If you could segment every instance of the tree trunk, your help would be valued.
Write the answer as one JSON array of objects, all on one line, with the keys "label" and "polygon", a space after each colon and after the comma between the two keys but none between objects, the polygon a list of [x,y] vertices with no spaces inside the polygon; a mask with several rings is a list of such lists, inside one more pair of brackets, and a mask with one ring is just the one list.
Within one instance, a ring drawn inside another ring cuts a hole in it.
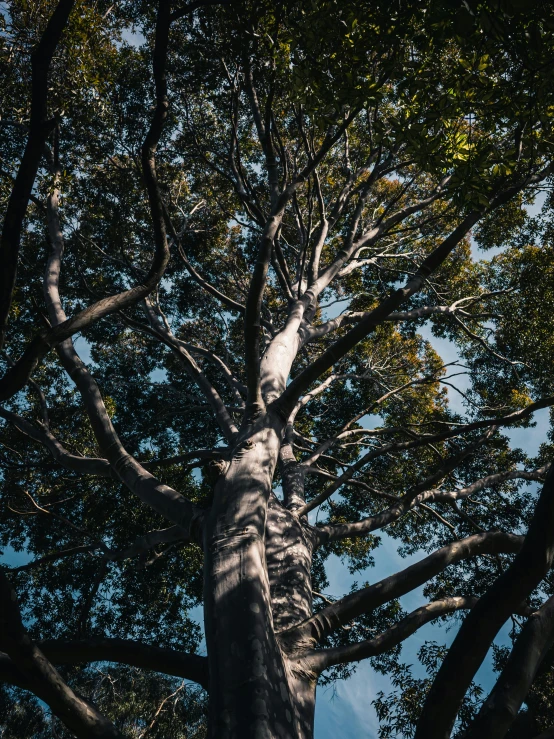
[{"label": "tree trunk", "polygon": [[[266,555],[274,624],[278,634],[312,616],[312,596],[311,573],[312,554],[316,541],[310,527],[302,525],[281,503],[272,493],[269,500],[266,533]],[[298,663],[294,659],[292,670],[287,658],[290,692],[295,710],[297,736],[303,739],[311,739],[313,735],[317,675],[298,669]],[[280,647],[288,654],[290,646],[280,641]],[[297,644],[290,651],[292,656]]]},{"label": "tree trunk", "polygon": [[213,505],[204,527],[205,571],[205,621],[210,677],[209,738],[215,739],[312,739],[316,678],[292,671],[290,662],[279,641],[278,632],[303,620],[311,614],[311,587],[310,572],[313,543],[308,527],[302,526],[272,494],[272,483],[282,436],[281,422],[266,415],[258,421],[246,440],[240,442],[226,471],[215,484]]}]

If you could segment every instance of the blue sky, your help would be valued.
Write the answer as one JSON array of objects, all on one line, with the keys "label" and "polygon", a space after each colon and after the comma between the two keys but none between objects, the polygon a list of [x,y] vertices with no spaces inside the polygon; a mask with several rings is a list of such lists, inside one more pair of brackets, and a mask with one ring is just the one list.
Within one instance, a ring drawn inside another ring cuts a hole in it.
[{"label": "blue sky", "polygon": [[[391,688],[388,678],[373,671],[367,661],[359,665],[355,674],[348,680],[339,682],[332,688],[320,688],[318,692],[315,735],[316,739],[378,739],[378,721],[372,703],[379,691],[388,692]],[[402,559],[397,552],[398,543],[389,537],[385,530],[378,533],[383,541],[375,553],[375,566],[361,573],[352,576],[336,556],[328,560],[327,573],[330,584],[326,592],[338,597],[348,592],[353,582],[375,582],[402,569],[425,556],[425,551]],[[424,672],[417,660],[417,652],[424,642],[430,640],[450,644],[456,633],[456,628],[428,624],[411,637],[404,645],[401,657],[402,661],[413,664],[415,675],[424,676]],[[533,428],[504,430],[514,445],[520,447],[529,454],[536,454],[540,444],[545,441],[549,425],[549,409],[544,409],[535,414],[534,419],[536,423]],[[446,339],[436,339],[423,327],[421,334],[430,340],[445,362],[452,362],[459,359],[456,347]],[[426,602],[421,587],[400,599],[405,610],[412,611]],[[487,690],[492,686],[494,679],[489,654],[477,676],[477,680]],[[25,553],[5,552],[4,562],[12,566],[24,563],[28,558]],[[84,362],[91,363],[89,347],[84,339],[77,338],[75,344]],[[455,410],[464,411],[460,395],[448,387],[449,401]],[[334,317],[347,308],[347,302],[333,304],[327,311],[327,318]],[[497,643],[507,643],[507,626],[498,635]],[[545,195],[538,197],[536,205],[528,209],[533,215],[538,211]],[[476,248],[475,258],[491,258],[495,252],[480,253]],[[461,391],[465,386],[465,376],[460,376],[454,381]],[[202,613],[199,607],[194,615],[201,621]]]},{"label": "blue sky", "polygon": [[[373,671],[368,662],[361,662],[351,679],[339,682],[332,688],[319,688],[317,698],[315,739],[378,739],[378,722],[372,702],[380,691],[389,692],[391,688],[388,678]],[[327,569],[329,585],[325,592],[339,597],[348,592],[353,582],[375,582],[402,569],[425,556],[425,551],[402,559],[397,552],[398,542],[387,536],[386,529],[379,532],[382,542],[379,548],[374,552],[375,566],[355,575],[350,575],[345,565],[335,555],[329,559]],[[414,674],[423,677],[424,672],[417,660],[417,652],[424,642],[430,640],[449,644],[455,636],[456,626],[447,629],[442,626],[427,624],[403,644],[402,661],[414,665]],[[536,453],[540,444],[545,440],[548,427],[548,408],[535,414],[536,424],[535,428],[505,430],[515,446],[519,446],[531,454]],[[455,346],[448,341],[428,336],[446,363],[458,359]],[[401,602],[406,610],[411,611],[426,603],[421,587],[402,597]],[[478,674],[477,679],[486,690],[492,686],[494,680],[489,656]],[[5,552],[4,562],[12,566],[24,563],[29,558],[23,553]],[[84,361],[91,362],[89,349],[84,339],[77,339],[76,345]],[[448,388],[449,397],[453,407],[463,410],[459,394]],[[499,635],[497,643],[507,643],[507,626]],[[201,622],[202,608],[197,608],[194,616]],[[463,390],[464,376],[457,381]]]},{"label": "blue sky", "polygon": [[[315,739],[377,739],[379,726],[372,702],[379,691],[389,692],[392,688],[389,679],[373,671],[368,662],[361,662],[354,676],[337,684],[335,690],[321,689],[317,698]],[[386,535],[386,529],[379,532],[383,544],[374,552],[376,566],[354,576],[350,576],[347,570],[337,558],[332,559],[328,568],[329,593],[339,597],[348,591],[354,579],[358,581],[376,582],[426,556],[425,551],[404,559],[397,554],[398,543]],[[417,652],[424,642],[432,640],[442,644],[450,644],[458,631],[456,625],[449,628],[429,623],[405,642],[401,656],[401,661],[414,665],[414,674],[424,678],[425,672],[417,660]],[[536,454],[541,443],[546,442],[549,425],[549,409],[544,409],[534,414],[535,427],[522,429],[502,429],[515,447],[519,447],[532,456]],[[424,327],[420,333],[430,341],[445,363],[458,360],[459,356],[455,346],[449,340],[436,338]],[[490,651],[475,679],[488,693],[495,679],[491,664]],[[420,588],[400,599],[405,610],[411,611],[427,602]],[[464,411],[460,395],[451,388],[447,388],[451,406],[456,410]],[[497,644],[508,644],[508,626],[504,626],[496,640]],[[537,203],[528,209],[531,215],[537,214],[544,199],[544,193],[537,198]],[[475,248],[475,259],[491,258],[495,252],[484,253]],[[463,374],[454,382],[461,391],[467,385]],[[339,307],[338,313],[345,309],[344,305]]]},{"label": "blue sky", "polygon": [[[324,688],[319,690],[317,698],[315,739],[378,739],[378,722],[372,702],[379,691],[389,692],[392,688],[389,679],[373,671],[367,661],[359,664],[357,671],[351,678],[337,684],[334,691]],[[397,552],[398,542],[390,538],[384,530],[379,532],[382,539],[381,546],[374,552],[375,566],[352,577],[337,557],[331,558],[328,569],[329,586],[326,592],[338,596],[348,592],[353,580],[375,582],[404,568],[427,555],[424,551],[402,559]],[[404,643],[401,660],[414,666],[414,674],[422,678],[426,674],[419,664],[416,654],[425,641],[436,641],[441,644],[450,644],[458,629],[455,625],[447,629],[443,626],[428,624],[417,632]],[[548,428],[548,408],[534,415],[538,425],[531,429],[515,429],[508,433],[513,443],[531,454],[536,453],[540,444],[545,441]],[[475,679],[486,691],[492,687],[494,680],[490,652]],[[422,594],[422,588],[418,588],[400,599],[404,609],[411,611],[424,604],[426,600]],[[499,633],[496,644],[508,643],[508,626]],[[447,361],[453,361],[443,352],[442,357]]]},{"label": "blue sky", "polygon": [[[351,679],[338,682],[333,688],[327,687],[318,689],[315,728],[315,739],[378,739],[378,722],[372,702],[380,691],[389,692],[392,687],[388,678],[373,671],[368,662],[361,662]],[[427,555],[424,551],[402,559],[397,552],[398,542],[387,536],[386,529],[379,532],[382,542],[379,548],[374,552],[375,566],[355,575],[350,575],[345,565],[334,555],[329,559],[327,570],[329,584],[326,593],[339,597],[348,592],[353,582],[375,582],[402,569]],[[450,644],[456,633],[456,628],[427,624],[403,644],[402,661],[414,665],[414,674],[424,677],[424,671],[419,664],[416,655],[423,643],[430,640]],[[504,430],[511,439],[514,446],[520,447],[530,454],[536,453],[540,444],[545,441],[549,423],[549,410],[545,409],[535,414],[536,427],[532,428]],[[445,362],[457,361],[458,355],[455,346],[447,340],[434,338],[424,328],[421,333],[431,341]],[[402,597],[401,602],[406,610],[411,611],[427,602],[422,593],[422,587]],[[486,690],[492,686],[494,679],[489,654],[477,676],[477,680]],[[4,562],[12,566],[24,563],[29,558],[23,553],[5,552]],[[83,338],[77,338],[76,347],[85,362],[91,363],[89,347]],[[451,388],[447,388],[451,404],[454,409],[462,411],[461,396]],[[507,626],[496,640],[498,644],[507,643]],[[333,316],[344,310],[346,306],[338,304],[328,311]],[[463,375],[456,379],[459,389],[464,390],[465,380]],[[193,615],[201,622],[203,609],[198,608]]]}]

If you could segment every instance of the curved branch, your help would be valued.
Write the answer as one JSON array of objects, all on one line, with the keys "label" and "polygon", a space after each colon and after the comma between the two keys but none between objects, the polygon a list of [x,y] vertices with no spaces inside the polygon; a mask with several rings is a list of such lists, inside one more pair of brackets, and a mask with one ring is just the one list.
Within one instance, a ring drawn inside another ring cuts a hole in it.
[{"label": "curved branch", "polygon": [[163,330],[157,319],[152,326],[148,326],[137,321],[122,313],[121,318],[126,325],[155,339],[163,343],[169,348],[177,353],[177,346],[182,347],[191,354],[196,354],[206,359],[216,365],[224,375],[226,381],[229,387],[235,396],[238,405],[244,402],[240,391],[246,391],[246,387],[236,379],[229,368],[218,355],[211,351],[202,347],[180,340],[164,327]]},{"label": "curved branch", "polygon": [[50,65],[74,4],[74,0],[60,0],[48,22],[39,43],[31,55],[32,78],[31,83],[31,105],[29,129],[25,150],[10,194],[0,238],[0,349],[4,344],[5,334],[15,285],[22,226],[47,137],[52,128],[52,121],[47,121],[48,80]]},{"label": "curved branch", "polygon": [[15,669],[38,697],[49,705],[53,712],[72,730],[80,737],[87,739],[122,739],[121,734],[111,722],[99,712],[93,704],[76,695],[53,666],[44,653],[29,637],[23,625],[16,594],[5,575],[0,568],[0,596],[3,605],[0,614],[0,641],[13,663]]},{"label": "curved branch", "polygon": [[448,566],[461,560],[483,554],[508,553],[518,552],[523,545],[524,537],[500,532],[485,532],[452,543],[436,551],[424,559],[393,575],[347,596],[325,608],[302,623],[281,634],[285,643],[312,645],[337,628],[355,618],[409,592],[444,570]]},{"label": "curved branch", "polygon": [[[22,433],[41,444],[50,451],[54,459],[68,469],[82,475],[92,475],[102,477],[116,477],[107,459],[86,457],[71,454],[54,436],[44,424],[36,426],[17,414],[0,407],[0,417],[8,421]],[[218,460],[225,456],[228,448],[223,447],[212,449],[202,449],[177,455],[173,457],[163,458],[141,463],[145,469],[160,467],[165,467],[176,464],[189,463],[188,466],[200,466],[206,463],[205,460]],[[194,464],[191,460],[198,460]]]},{"label": "curved branch", "polygon": [[447,492],[433,491],[433,495],[430,500],[446,502],[453,502],[458,500],[462,500],[487,487],[494,486],[506,481],[517,479],[522,479],[530,481],[542,481],[550,468],[551,464],[547,463],[541,467],[531,471],[521,470],[515,470],[492,474],[478,480],[462,489]]},{"label": "curved branch", "polygon": [[554,467],[550,467],[522,548],[508,569],[491,586],[465,620],[437,674],[426,699],[416,731],[416,739],[441,739],[448,736],[466,691],[497,633],[512,612],[514,605],[522,602],[538,585],[548,572],[554,559]]},{"label": "curved branch", "polygon": [[294,424],[296,417],[300,410],[306,406],[312,399],[328,389],[331,384],[339,377],[335,374],[331,374],[326,379],[297,401],[297,402],[289,418],[288,425],[291,426]]},{"label": "curved branch", "polygon": [[220,357],[212,351],[196,345],[176,340],[180,343],[185,346],[186,349],[193,354],[197,354],[218,367],[223,374],[231,391],[232,391],[238,404],[243,403],[243,398],[240,392],[246,392],[246,387],[235,377],[230,369]]},{"label": "curved branch", "polygon": [[103,661],[120,663],[164,673],[196,682],[208,689],[208,662],[206,657],[162,647],[151,646],[138,641],[122,639],[93,637],[85,640],[50,640],[39,643],[41,648],[51,661],[57,664],[73,664]]},{"label": "curved branch", "polygon": [[468,739],[503,739],[517,715],[534,680],[541,663],[554,641],[554,597],[551,597],[541,608],[530,616],[515,644],[508,661],[489,696],[468,731]]},{"label": "curved branch", "polygon": [[[208,669],[207,658],[199,655],[177,651],[171,649],[152,646],[133,640],[102,638],[94,637],[86,640],[49,640],[40,643],[40,648],[51,662],[61,665],[69,665],[98,662],[113,662],[155,671],[197,682],[204,688],[208,690]],[[0,681],[30,689],[29,684],[6,654],[0,653]]]},{"label": "curved branch", "polygon": [[95,436],[101,450],[105,455],[116,476],[143,502],[172,522],[187,529],[192,533],[192,529],[202,513],[196,506],[175,490],[159,481],[125,450],[109,417],[97,384],[71,345],[67,347],[63,345],[58,349],[62,364],[77,387],[83,400]]},{"label": "curved branch", "polygon": [[[97,442],[116,476],[143,502],[174,523],[190,531],[203,512],[174,489],[162,484],[131,456],[123,446],[108,414],[97,384],[75,350],[72,340],[68,337],[57,349],[62,365],[80,392]],[[168,17],[170,4],[168,0],[161,0],[158,11],[154,57],[154,72],[158,105],[143,147],[143,157],[158,253],[163,252],[165,261],[167,247],[163,222],[163,211],[155,174],[155,149],[167,111],[167,101],[164,66],[167,49]],[[58,190],[48,198],[48,215],[52,250],[48,262],[43,286],[49,317],[55,328],[63,323],[65,316],[59,294],[59,278],[64,245],[58,214]]]},{"label": "curved branch", "polygon": [[104,477],[113,476],[108,460],[100,458],[81,457],[70,453],[65,448],[44,425],[36,426],[17,414],[0,407],[0,416],[9,422],[22,433],[43,445],[51,454],[55,460],[68,469],[83,475],[92,475]]},{"label": "curved branch", "polygon": [[100,300],[74,316],[51,328],[42,330],[29,344],[21,356],[0,380],[0,400],[8,399],[24,387],[37,365],[49,350],[75,334],[83,330],[99,319],[122,310],[135,304],[145,297],[154,290],[164,273],[169,257],[169,250],[160,251],[157,249],[148,275],[142,283],[124,292]]},{"label": "curved branch", "polygon": [[282,220],[286,205],[294,190],[288,187],[277,201],[274,211],[267,221],[259,243],[256,260],[253,270],[244,313],[244,332],[245,362],[247,393],[247,411],[254,416],[263,410],[264,404],[261,392],[260,375],[261,308],[273,246],[273,242]]},{"label": "curved branch", "polygon": [[[164,273],[170,257],[165,228],[164,211],[156,174],[155,153],[169,108],[165,68],[168,44],[170,3],[166,0],[159,2],[153,58],[153,64],[156,93],[156,107],[151,124],[143,145],[141,155],[143,173],[147,191],[154,234],[155,252],[149,272],[141,283],[130,289],[98,301],[71,318],[59,322],[50,329],[44,329],[35,336],[14,366],[9,368],[0,382],[0,400],[8,398],[23,388],[40,360],[48,351],[101,318],[135,304],[155,289]],[[57,206],[57,190],[49,199]]]},{"label": "curved branch", "polygon": [[309,651],[302,654],[299,659],[302,665],[317,674],[334,665],[347,663],[373,657],[395,647],[414,633],[424,625],[440,617],[461,609],[470,609],[477,603],[478,597],[449,597],[428,603],[412,612],[377,637],[357,643],[328,649]]},{"label": "curved branch", "polygon": [[[334,648],[304,652],[298,659],[303,669],[307,669],[317,674],[334,665],[347,663],[373,657],[389,650],[401,643],[426,624],[436,619],[462,609],[472,609],[476,604],[479,597],[471,596],[460,596],[456,597],[448,597],[428,603],[412,612],[377,637],[357,643]],[[518,613],[528,616],[530,609],[525,606],[517,609]]]}]

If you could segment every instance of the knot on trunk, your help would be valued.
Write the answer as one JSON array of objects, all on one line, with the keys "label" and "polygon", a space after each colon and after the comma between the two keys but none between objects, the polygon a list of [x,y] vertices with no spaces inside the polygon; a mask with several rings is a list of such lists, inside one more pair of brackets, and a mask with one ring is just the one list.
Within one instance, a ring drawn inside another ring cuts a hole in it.
[{"label": "knot on trunk", "polygon": [[221,459],[217,459],[211,460],[204,467],[204,472],[207,482],[214,487],[219,478],[225,474],[229,465],[228,461]]}]

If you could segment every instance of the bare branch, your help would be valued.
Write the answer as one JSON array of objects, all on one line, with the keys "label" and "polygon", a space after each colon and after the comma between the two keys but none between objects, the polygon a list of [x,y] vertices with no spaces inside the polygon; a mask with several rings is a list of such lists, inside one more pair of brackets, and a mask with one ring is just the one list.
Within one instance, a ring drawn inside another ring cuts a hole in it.
[{"label": "bare branch", "polygon": [[[173,457],[163,458],[143,463],[144,468],[165,467],[176,464],[189,463],[191,467],[201,466],[209,460],[219,460],[227,458],[229,447],[217,447],[213,449],[202,449],[177,455]],[[199,460],[192,465],[192,460]]]},{"label": "bare branch", "polygon": [[305,395],[298,401],[289,418],[288,424],[292,426],[299,411],[303,408],[316,397],[327,390],[330,386],[339,376],[335,374],[330,374],[325,380]]},{"label": "bare branch", "polygon": [[534,680],[541,663],[554,641],[554,597],[550,597],[541,608],[531,615],[517,639],[508,661],[494,687],[468,731],[468,738],[488,737],[492,739],[503,739],[518,713]]},{"label": "bare branch", "polygon": [[442,739],[450,730],[464,695],[498,631],[513,610],[514,604],[521,603],[538,585],[548,572],[554,559],[554,468],[550,467],[522,548],[510,566],[493,584],[482,597],[463,623],[428,693],[416,732],[416,739]]},{"label": "bare branch", "polygon": [[[442,379],[435,372],[434,374],[406,382],[402,385],[387,392],[376,400],[354,419],[350,420],[339,433],[323,442],[319,446],[309,457],[302,460],[302,465],[307,466],[312,465],[317,459],[331,447],[345,439],[354,435],[372,434],[372,431],[368,429],[349,429],[349,427],[364,415],[371,413],[386,401],[402,392],[403,390],[416,385],[438,382]],[[289,424],[293,423],[295,417],[298,411],[304,404],[302,399],[295,408],[289,419]],[[321,388],[320,392],[326,389],[323,383],[315,389]],[[333,379],[343,377],[336,375],[330,375]],[[310,399],[311,393],[303,397]],[[444,365],[441,369],[449,365]]]},{"label": "bare branch", "polygon": [[53,126],[53,122],[47,119],[48,78],[52,59],[68,21],[69,16],[74,5],[74,0],[60,0],[50,18],[39,42],[31,56],[32,79],[31,84],[31,105],[29,131],[24,153],[9,197],[0,239],[0,349],[4,346],[5,334],[15,285],[22,226],[47,137]]},{"label": "bare branch", "polygon": [[[138,641],[95,637],[89,639],[68,641],[60,640],[41,641],[40,648],[50,661],[60,665],[68,665],[98,662],[114,662],[151,670],[197,682],[207,689],[208,685],[208,671],[207,658],[199,655],[181,652],[170,649],[151,646]],[[5,661],[0,652],[0,664],[3,669]],[[0,668],[0,681],[4,678],[4,670]]]},{"label": "bare branch", "polygon": [[[328,132],[319,150],[295,179],[279,196],[266,223],[260,240],[247,299],[244,323],[245,355],[248,394],[247,401],[247,415],[255,416],[265,408],[260,378],[260,341],[261,307],[274,240],[281,223],[286,206],[300,184],[306,181],[316,167],[323,159],[359,111],[353,110],[335,132]],[[299,325],[307,303],[303,298],[293,305],[289,316],[288,329],[295,323]]]},{"label": "bare branch", "polygon": [[239,405],[244,402],[241,393],[246,393],[246,386],[241,383],[234,375],[229,368],[220,357],[210,350],[198,346],[194,344],[183,342],[177,339],[192,354],[197,354],[216,365],[220,370],[224,376],[229,387],[235,396],[236,401]]},{"label": "bare branch", "polygon": [[[530,404],[524,408],[501,417],[480,420],[467,424],[462,424],[455,428],[434,434],[419,435],[415,440],[411,432],[412,440],[403,442],[392,442],[370,450],[344,472],[331,487],[323,491],[308,503],[305,510],[311,510],[328,498],[337,490],[350,479],[370,461],[382,455],[399,451],[407,451],[434,442],[446,440],[474,430],[495,426],[509,425],[517,422],[543,408],[554,405],[554,396],[545,398]],[[390,428],[377,431],[384,434],[403,432],[407,433],[405,428]],[[302,511],[303,516],[307,511]]]},{"label": "bare branch", "polygon": [[24,489],[22,491],[26,498],[30,501],[34,511],[18,511],[14,509],[8,504],[8,509],[20,515],[34,515],[38,513],[42,514],[50,518],[55,519],[61,522],[66,526],[72,529],[85,538],[92,540],[95,548],[101,549],[106,554],[109,550],[107,545],[100,539],[92,533],[76,524],[63,516],[38,504],[30,493]]},{"label": "bare branch", "polygon": [[[373,243],[394,226],[411,215],[425,208],[444,194],[444,188],[449,178],[445,178],[428,197],[416,203],[401,209],[396,213],[385,220],[379,221],[355,242],[354,237],[358,222],[361,217],[364,198],[369,192],[373,175],[380,170],[376,167],[372,175],[364,186],[364,191],[354,215],[349,234],[345,244],[331,264],[325,268],[302,298],[308,304],[314,301],[317,297],[331,282],[351,257],[358,252],[360,248],[368,244]],[[450,246],[450,251],[479,217],[477,214],[476,220],[471,223],[454,244]],[[429,256],[419,268],[424,270]],[[429,273],[425,274],[425,277],[437,268],[433,266]],[[448,255],[449,251],[442,257],[441,262]],[[413,290],[416,292],[420,289],[421,285]],[[433,254],[442,248],[438,247]]]},{"label": "bare branch", "polygon": [[271,207],[272,211],[275,209],[279,195],[279,184],[278,167],[272,142],[270,129],[271,125],[271,106],[273,94],[273,85],[268,95],[266,107],[269,114],[263,119],[257,92],[254,85],[253,72],[251,65],[247,56],[244,56],[244,63],[245,72],[244,76],[246,93],[249,100],[251,109],[260,143],[265,157],[265,167],[267,171],[270,194]]},{"label": "bare branch", "polygon": [[[80,475],[89,475],[103,477],[116,477],[107,459],[86,457],[72,454],[54,436],[49,429],[42,425],[34,425],[19,415],[0,407],[0,416],[11,423],[22,433],[41,444],[51,453],[54,459],[66,468]],[[224,458],[227,452],[227,446],[213,449],[202,449],[184,453],[172,457],[159,459],[142,463],[145,469],[186,463],[190,466],[202,466],[208,460],[215,460]]]},{"label": "bare branch", "polygon": [[185,689],[185,681],[182,681],[180,685],[170,694],[165,697],[161,702],[158,707],[151,721],[150,722],[137,738],[138,739],[143,739],[150,730],[156,725],[159,715],[163,709],[164,705],[170,700],[176,696]]},{"label": "bare branch", "polygon": [[147,553],[160,544],[169,544],[177,542],[191,542],[189,530],[177,526],[172,526],[165,529],[152,531],[136,539],[134,543],[125,549],[118,551],[109,549],[99,541],[92,544],[73,547],[65,550],[54,552],[20,566],[10,569],[9,572],[14,573],[34,569],[46,564],[78,554],[92,552],[99,550],[103,550],[102,559],[106,562],[133,558]]},{"label": "bare branch", "polygon": [[372,639],[357,643],[334,648],[304,652],[298,658],[299,663],[304,667],[317,674],[334,665],[348,663],[376,656],[393,648],[409,637],[424,625],[438,618],[462,609],[471,609],[477,601],[477,597],[465,597],[450,597],[428,603],[412,612],[381,634]]},{"label": "bare branch", "polygon": [[[395,291],[348,332],[324,352],[295,378],[272,405],[275,413],[287,420],[298,398],[324,373],[368,335],[393,312],[421,289],[430,275],[438,269],[458,244],[483,215],[506,203],[526,186],[544,180],[554,169],[554,162],[546,167],[505,190],[492,199],[486,208],[469,212],[452,232],[422,262],[416,272],[407,282],[404,287]],[[344,250],[335,261],[318,279],[317,283],[304,294],[302,300],[307,306],[334,275],[333,270],[340,269],[350,254]],[[363,238],[369,240],[379,236],[368,232]],[[440,194],[441,184],[431,198],[436,199]],[[377,229],[384,227],[391,219],[386,219]],[[356,248],[362,246],[366,241],[358,240]],[[401,218],[400,212],[389,218]],[[425,207],[421,203],[409,208]]]},{"label": "bare branch", "polygon": [[515,470],[492,474],[478,480],[466,487],[458,490],[445,492],[437,491],[433,491],[433,495],[432,500],[450,502],[464,499],[485,488],[493,486],[509,480],[522,479],[532,481],[542,481],[550,468],[551,464],[547,464],[537,469],[528,471],[524,470]]},{"label": "bare branch", "polygon": [[[471,304],[506,291],[496,291],[494,292],[487,292],[480,296],[471,296],[456,301],[449,306],[425,306],[418,308],[401,312],[392,312],[384,320],[388,322],[398,322],[410,320],[417,320],[432,315],[453,315],[464,310]],[[324,336],[346,324],[356,323],[369,315],[369,312],[354,312],[346,311],[340,315],[324,323],[310,327],[307,331],[308,341]]]},{"label": "bare branch", "polygon": [[213,410],[219,425],[228,442],[232,443],[236,437],[238,431],[221,397],[185,347],[184,343],[177,340],[171,331],[167,322],[158,320],[161,314],[161,309],[155,310],[149,300],[145,299],[144,306],[151,325],[158,337],[171,348],[191,378],[197,385]]},{"label": "bare branch", "polygon": [[448,566],[461,560],[483,554],[518,552],[523,545],[524,537],[500,532],[485,532],[452,543],[436,551],[419,562],[385,579],[347,596],[327,607],[297,626],[280,634],[287,644],[312,645],[341,625],[347,623],[353,619],[411,591],[444,570]]},{"label": "bare branch", "polygon": [[247,413],[255,416],[264,409],[264,403],[261,392],[259,363],[260,355],[261,308],[274,239],[283,217],[286,204],[292,194],[293,190],[289,193],[288,188],[278,199],[274,211],[266,223],[258,248],[257,257],[254,267],[245,309],[244,320],[245,363],[248,390],[247,403]]},{"label": "bare branch", "polygon": [[368,335],[397,308],[420,290],[428,276],[437,269],[481,216],[481,212],[474,211],[468,215],[452,233],[423,261],[415,275],[408,281],[404,287],[395,291],[345,335],[339,339],[316,359],[291,382],[281,396],[273,405],[275,411],[285,418],[289,416],[298,398],[318,377],[329,369],[358,343]]},{"label": "bare branch", "polygon": [[89,739],[121,739],[121,734],[109,720],[101,714],[93,704],[76,695],[53,666],[44,653],[29,637],[23,625],[16,593],[0,568],[0,594],[3,606],[0,616],[0,642],[13,662],[17,670],[30,685],[32,690],[39,698],[47,703],[55,714],[71,729],[79,736]]},{"label": "bare branch", "polygon": [[[395,521],[408,511],[418,504],[426,502],[433,498],[434,491],[429,491],[430,488],[445,477],[460,465],[462,461],[482,445],[496,430],[493,426],[488,432],[475,442],[459,452],[450,456],[442,462],[440,468],[421,482],[416,485],[393,505],[380,513],[357,522],[342,524],[324,525],[318,529],[331,540],[368,535],[372,531],[379,529]],[[297,516],[305,513],[309,506],[305,506],[303,510],[298,511]]]}]

